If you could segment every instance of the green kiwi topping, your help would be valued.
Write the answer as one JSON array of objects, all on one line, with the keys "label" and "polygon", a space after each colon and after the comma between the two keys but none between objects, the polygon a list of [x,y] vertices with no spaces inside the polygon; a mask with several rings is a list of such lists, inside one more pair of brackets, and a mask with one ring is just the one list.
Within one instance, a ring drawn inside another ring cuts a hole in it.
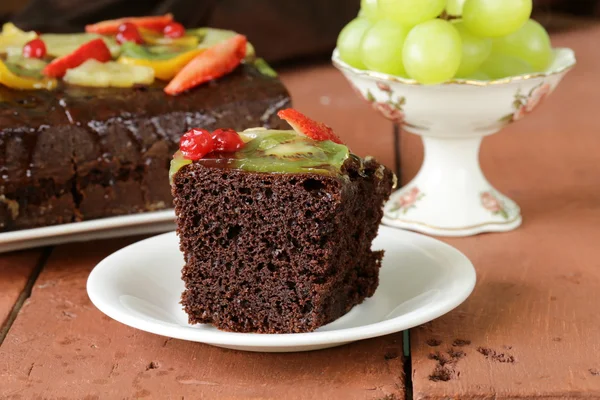
[{"label": "green kiwi topping", "polygon": [[205,162],[209,164],[216,158],[227,157],[227,164],[229,168],[234,168],[252,172],[283,173],[304,173],[308,172],[326,174],[339,174],[342,165],[349,154],[348,147],[328,141],[316,141],[292,131],[265,130],[260,132],[241,149],[232,154],[219,154],[211,155],[207,158],[200,160],[201,164]]},{"label": "green kiwi topping", "polygon": [[[244,147],[233,153],[211,153],[196,162],[209,167],[245,170],[251,172],[276,173],[314,173],[326,175],[340,175],[342,165],[349,156],[349,151],[346,146],[329,141],[316,141],[298,133],[292,130],[253,130],[240,133],[240,135],[246,142]],[[175,156],[171,165],[170,177],[174,175],[181,167],[192,162],[188,160],[183,161],[182,156]]]}]

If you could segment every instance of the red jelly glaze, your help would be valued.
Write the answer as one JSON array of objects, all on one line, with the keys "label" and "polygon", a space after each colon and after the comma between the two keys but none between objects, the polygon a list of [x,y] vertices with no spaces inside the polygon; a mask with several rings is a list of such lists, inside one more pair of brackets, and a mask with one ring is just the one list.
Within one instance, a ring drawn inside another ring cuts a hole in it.
[{"label": "red jelly glaze", "polygon": [[133,42],[137,44],[143,44],[143,39],[137,27],[133,23],[129,22],[125,22],[119,26],[118,31],[116,35],[116,41],[120,44],[127,42]]},{"label": "red jelly glaze", "polygon": [[172,22],[165,26],[163,30],[163,32],[164,36],[170,38],[177,38],[181,37],[185,35],[185,29],[183,25],[179,23],[175,22]]},{"label": "red jelly glaze", "polygon": [[234,152],[238,150],[244,146],[244,142],[236,131],[232,129],[217,129],[212,133],[212,137],[214,142],[214,152]]},{"label": "red jelly glaze", "polygon": [[192,128],[181,137],[180,142],[180,150],[186,159],[193,160],[197,160],[201,159],[206,155],[210,153],[214,150],[214,142],[211,133],[206,130],[198,128]]},{"label": "red jelly glaze", "polygon": [[40,59],[46,56],[47,51],[45,43],[39,38],[37,38],[32,40],[25,44],[23,48],[23,56],[29,58],[36,58]]}]

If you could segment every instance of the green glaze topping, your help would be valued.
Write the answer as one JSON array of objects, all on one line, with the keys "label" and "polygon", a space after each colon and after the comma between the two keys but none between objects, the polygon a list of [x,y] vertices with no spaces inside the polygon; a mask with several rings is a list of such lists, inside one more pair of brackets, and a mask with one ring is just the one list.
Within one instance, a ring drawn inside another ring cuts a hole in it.
[{"label": "green glaze topping", "polygon": [[[292,130],[277,130],[255,129],[239,133],[246,145],[234,153],[211,153],[196,162],[208,167],[241,170],[251,172],[274,173],[314,173],[326,175],[337,175],[341,173],[341,167],[350,154],[347,146],[328,141],[316,141]],[[172,178],[182,167],[193,162],[184,158],[178,151],[171,162],[170,178]]]},{"label": "green glaze topping", "polygon": [[254,65],[258,70],[261,74],[274,78],[278,76],[275,70],[272,69],[272,68],[264,59],[260,58],[256,58],[254,61]]},{"label": "green glaze topping", "polygon": [[183,48],[176,46],[162,45],[144,46],[136,44],[132,42],[124,42],[121,47],[121,55],[127,57],[150,60],[167,60],[175,57],[191,49],[188,48]]}]

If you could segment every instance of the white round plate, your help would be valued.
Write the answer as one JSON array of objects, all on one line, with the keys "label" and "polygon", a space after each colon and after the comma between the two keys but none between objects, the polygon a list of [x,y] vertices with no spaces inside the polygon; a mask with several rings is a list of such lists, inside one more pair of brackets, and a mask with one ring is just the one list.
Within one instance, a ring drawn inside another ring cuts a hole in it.
[{"label": "white round plate", "polygon": [[258,334],[225,332],[208,325],[189,325],[179,302],[184,285],[180,278],[180,270],[184,263],[176,234],[172,232],[141,241],[119,250],[100,262],[90,274],[87,284],[88,295],[98,309],[119,322],[141,330],[169,337],[205,343],[221,347],[249,351],[274,352],[307,351],[337,346],[363,339],[371,338],[405,330],[432,320],[452,310],[464,301],[472,291],[476,280],[475,270],[467,257],[452,247],[433,238],[380,225],[379,233],[373,244],[373,249],[385,249],[379,287],[374,295],[339,319],[310,333],[285,334]]}]

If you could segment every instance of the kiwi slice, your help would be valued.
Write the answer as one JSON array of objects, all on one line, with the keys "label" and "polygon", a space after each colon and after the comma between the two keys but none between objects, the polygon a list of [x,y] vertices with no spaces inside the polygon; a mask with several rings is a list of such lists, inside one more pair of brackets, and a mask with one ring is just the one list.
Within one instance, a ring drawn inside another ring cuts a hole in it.
[{"label": "kiwi slice", "polygon": [[171,183],[173,182],[173,178],[178,171],[183,167],[187,165],[192,163],[192,161],[184,158],[182,153],[178,150],[174,155],[172,161],[171,159],[169,174],[169,179]]},{"label": "kiwi slice", "polygon": [[331,173],[339,173],[342,164],[349,155],[348,147],[328,141],[316,141],[292,131],[262,131],[260,135],[248,142],[246,146],[235,154],[234,159],[228,161],[232,167],[255,172],[288,173],[314,172],[326,174]]},{"label": "kiwi slice", "polygon": [[11,55],[7,57],[5,64],[10,71],[15,74],[19,76],[30,77],[30,78],[39,79],[44,78],[41,72],[47,64],[44,60],[33,58],[28,58],[19,54],[17,55]]},{"label": "kiwi slice", "polygon": [[327,161],[327,155],[319,148],[303,141],[296,141],[289,143],[279,144],[270,148],[263,153],[267,156],[275,156],[279,158],[296,160],[307,159],[318,161]]},{"label": "kiwi slice", "polygon": [[[207,166],[218,166],[235,169],[239,169],[251,172],[274,173],[316,173],[326,175],[340,175],[342,165],[350,154],[347,147],[330,141],[316,141],[290,130],[286,131],[259,129],[243,131],[240,135],[246,143],[243,148],[234,153],[225,153],[211,154],[199,161]],[[172,170],[180,168],[181,164],[173,159]]]},{"label": "kiwi slice", "polygon": [[90,41],[101,37],[109,49],[113,58],[118,56],[120,52],[120,47],[114,38],[93,33],[71,33],[69,34],[43,34],[39,36],[45,43],[48,55],[55,57],[60,57],[71,53],[84,44]]}]

